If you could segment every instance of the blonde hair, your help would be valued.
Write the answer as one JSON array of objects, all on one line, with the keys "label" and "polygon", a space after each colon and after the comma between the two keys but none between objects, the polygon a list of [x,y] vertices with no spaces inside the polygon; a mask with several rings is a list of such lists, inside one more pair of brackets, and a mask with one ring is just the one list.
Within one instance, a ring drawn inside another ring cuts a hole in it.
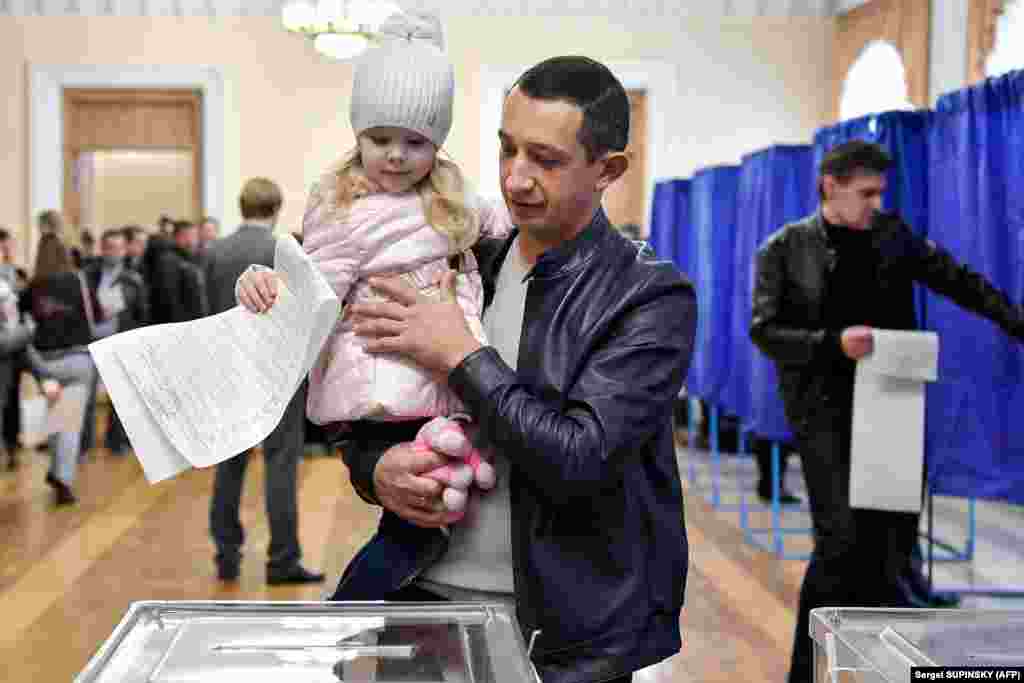
[{"label": "blonde hair", "polygon": [[[475,243],[479,235],[479,216],[468,205],[466,184],[460,170],[451,160],[443,159],[438,153],[430,172],[416,184],[415,188],[421,199],[425,216],[429,225],[441,234],[449,238],[453,254],[466,250]],[[348,210],[355,201],[374,192],[375,188],[365,173],[357,146],[339,162],[333,171],[337,182],[336,193],[336,205],[342,211]]]}]

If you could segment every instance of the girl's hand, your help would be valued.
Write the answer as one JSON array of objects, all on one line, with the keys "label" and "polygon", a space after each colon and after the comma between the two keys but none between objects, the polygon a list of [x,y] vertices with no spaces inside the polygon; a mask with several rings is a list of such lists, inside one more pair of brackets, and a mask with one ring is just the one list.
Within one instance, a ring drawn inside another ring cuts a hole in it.
[{"label": "girl's hand", "polygon": [[263,313],[269,310],[276,301],[278,290],[278,275],[270,270],[250,270],[244,272],[240,277],[236,286],[236,292],[239,303],[252,313]]}]

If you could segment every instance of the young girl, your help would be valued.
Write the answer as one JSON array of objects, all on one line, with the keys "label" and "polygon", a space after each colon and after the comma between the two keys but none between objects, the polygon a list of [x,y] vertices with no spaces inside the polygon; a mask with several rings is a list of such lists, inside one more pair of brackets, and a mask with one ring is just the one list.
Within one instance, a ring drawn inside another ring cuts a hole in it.
[{"label": "young girl", "polygon": [[[440,275],[455,265],[457,299],[475,336],[486,344],[480,320],[483,297],[482,283],[470,248],[482,235],[503,236],[512,228],[503,204],[499,210],[473,197],[457,165],[437,155],[451,127],[454,79],[452,66],[441,51],[439,24],[432,31],[410,30],[403,37],[369,51],[356,67],[351,102],[351,121],[358,143],[336,168],[324,174],[312,188],[303,219],[303,246],[344,304],[380,299],[367,282],[369,277],[397,275],[428,296],[438,296]],[[400,421],[454,414],[462,408],[456,398],[421,369],[397,358],[368,354],[344,315],[344,311],[311,372],[307,410],[309,418],[317,425],[358,420]],[[253,266],[238,280],[238,300],[251,311],[261,312],[273,304],[273,275]]]}]

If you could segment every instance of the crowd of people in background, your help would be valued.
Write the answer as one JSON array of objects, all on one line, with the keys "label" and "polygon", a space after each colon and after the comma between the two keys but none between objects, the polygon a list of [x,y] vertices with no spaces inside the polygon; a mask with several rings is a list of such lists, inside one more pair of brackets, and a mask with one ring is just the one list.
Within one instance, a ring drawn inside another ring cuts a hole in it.
[{"label": "crowd of people in background", "polygon": [[[58,506],[77,502],[74,486],[79,465],[96,445],[96,401],[99,379],[87,347],[92,341],[147,324],[192,320],[207,314],[202,272],[202,252],[208,242],[217,237],[218,221],[209,217],[200,224],[161,216],[156,232],[134,225],[106,229],[98,235],[84,229],[72,245],[62,214],[50,209],[37,215],[38,240],[33,267],[29,272],[15,264],[16,241],[13,232],[0,228],[0,297],[5,303],[0,314],[4,328],[0,341],[0,400],[2,404],[4,465],[11,469],[18,467],[22,428],[21,393],[24,372],[34,376],[48,401],[57,401],[65,389],[78,384],[85,388],[86,406],[80,430],[48,435],[45,446],[52,460],[45,481],[53,488]],[[113,455],[124,455],[131,446],[113,408],[103,444]]]},{"label": "crowd of people in background", "polygon": [[[13,231],[0,227],[0,446],[0,467],[15,469],[20,465],[22,375],[26,372],[47,387],[86,382],[89,397],[80,434],[51,436],[45,445],[59,464],[46,476],[58,504],[72,504],[78,499],[74,491],[77,464],[88,459],[91,449],[100,446],[116,457],[126,455],[131,447],[121,421],[111,405],[102,443],[97,443],[96,398],[100,381],[86,349],[89,342],[145,325],[190,321],[212,314],[207,287],[207,253],[211,244],[222,237],[219,219],[208,215],[198,222],[161,215],[151,230],[137,223],[108,228],[98,234],[82,228],[75,245],[69,237],[62,214],[48,209],[36,217],[39,238],[33,267],[29,270],[16,264],[17,240]],[[317,426],[306,420],[306,452],[325,453],[324,439]],[[642,239],[638,224],[626,223],[617,228],[631,239]],[[62,359],[60,373],[50,372],[58,356]],[[79,366],[68,375],[67,365]],[[301,243],[302,233],[291,233]]]},{"label": "crowd of people in background", "polygon": [[[24,450],[22,422],[22,380],[26,373],[34,378],[46,399],[55,402],[67,387],[81,383],[86,389],[87,402],[80,431],[51,435],[39,448],[48,450],[52,462],[46,477],[58,505],[75,504],[77,467],[98,445],[114,456],[125,456],[132,446],[112,405],[105,429],[97,429],[96,397],[101,383],[86,346],[93,341],[145,325],[191,321],[210,314],[205,256],[210,245],[222,236],[219,219],[207,215],[198,222],[161,215],[152,229],[135,223],[100,231],[69,229],[60,211],[46,210],[36,217],[38,239],[32,269],[21,268],[16,257],[19,246],[14,232],[0,227],[0,418],[2,422],[0,466],[12,470],[20,466]],[[313,441],[311,450],[322,451],[319,441]],[[317,438],[314,428],[309,430],[311,439]],[[102,443],[97,442],[98,431],[103,433]]]}]

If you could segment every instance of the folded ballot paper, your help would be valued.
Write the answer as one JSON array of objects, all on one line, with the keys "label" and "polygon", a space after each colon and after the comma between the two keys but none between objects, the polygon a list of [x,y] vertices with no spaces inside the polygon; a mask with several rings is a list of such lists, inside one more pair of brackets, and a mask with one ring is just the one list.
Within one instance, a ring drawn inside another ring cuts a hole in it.
[{"label": "folded ballot paper", "polygon": [[851,507],[910,512],[920,512],[924,455],[925,383],[937,380],[939,341],[936,333],[874,329],[874,351],[857,363],[854,393],[851,456],[850,503]]},{"label": "folded ballot paper", "polygon": [[239,306],[228,311],[190,322],[155,325],[114,335],[88,346],[100,374],[146,476],[151,483],[167,479],[188,468],[212,466],[260,443],[277,426],[288,404],[317,357],[340,312],[340,304],[334,292],[292,236],[278,237],[275,254],[275,271],[281,279],[277,301],[267,314],[254,314]]}]

